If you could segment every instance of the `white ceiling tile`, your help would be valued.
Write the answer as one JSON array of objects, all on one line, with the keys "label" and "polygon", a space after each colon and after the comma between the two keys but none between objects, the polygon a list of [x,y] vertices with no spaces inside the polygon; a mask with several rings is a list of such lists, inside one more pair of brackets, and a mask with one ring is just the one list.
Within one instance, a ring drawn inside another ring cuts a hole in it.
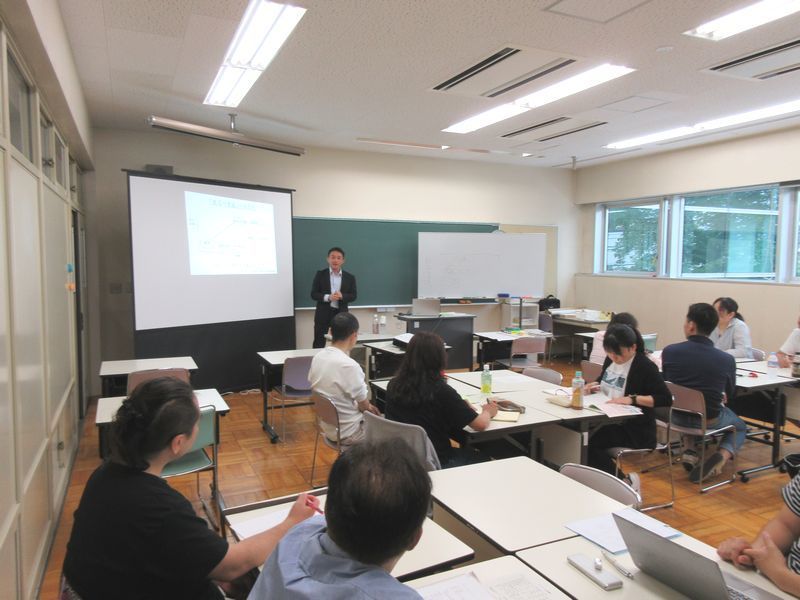
[{"label": "white ceiling tile", "polygon": [[666,104],[664,100],[639,96],[634,96],[602,106],[601,108],[630,113],[638,112]]},{"label": "white ceiling tile", "polygon": [[104,0],[104,11],[106,26],[112,29],[126,30],[172,37],[182,37],[192,9],[192,0]]},{"label": "white ceiling tile", "polygon": [[222,62],[230,40],[235,33],[237,22],[197,15],[193,15],[189,22],[184,40],[178,55],[173,83],[173,90],[180,95],[192,97],[202,102]]},{"label": "white ceiling tile", "polygon": [[192,10],[193,14],[206,16],[221,19],[232,20],[237,22],[241,19],[248,4],[248,0],[194,0]]},{"label": "white ceiling tile", "polygon": [[111,69],[121,71],[138,71],[155,74],[174,74],[182,43],[179,39],[156,35],[116,29],[108,29],[108,38],[109,64]]},{"label": "white ceiling tile", "polygon": [[551,12],[605,24],[645,3],[651,0],[560,0],[546,9]]}]

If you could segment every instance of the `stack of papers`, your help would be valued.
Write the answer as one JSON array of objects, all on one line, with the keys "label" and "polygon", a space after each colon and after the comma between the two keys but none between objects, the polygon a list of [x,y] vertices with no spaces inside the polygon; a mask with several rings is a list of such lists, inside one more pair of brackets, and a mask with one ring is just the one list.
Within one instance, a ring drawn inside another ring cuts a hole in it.
[{"label": "stack of papers", "polygon": [[601,393],[594,393],[584,397],[584,407],[587,408],[601,411],[610,417],[617,417],[635,415],[642,415],[642,410],[638,407],[628,405],[611,403],[608,397]]},{"label": "stack of papers", "polygon": [[[565,525],[568,529],[613,553],[623,552],[627,549],[624,541],[611,514],[576,521]],[[632,508],[626,508],[615,513],[630,521],[635,523],[664,538],[677,537],[681,533],[668,525]]]},{"label": "stack of papers", "polygon": [[473,572],[452,577],[417,589],[418,593],[427,600],[540,600],[552,597],[549,590],[543,588],[530,578],[522,574],[503,578],[487,582],[481,582]]}]

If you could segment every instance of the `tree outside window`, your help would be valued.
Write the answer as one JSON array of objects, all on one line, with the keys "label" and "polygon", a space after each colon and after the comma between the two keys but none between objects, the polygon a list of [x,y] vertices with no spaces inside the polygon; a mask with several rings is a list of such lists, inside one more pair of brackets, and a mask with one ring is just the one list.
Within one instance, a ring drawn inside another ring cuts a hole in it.
[{"label": "tree outside window", "polygon": [[606,210],[606,237],[604,269],[611,272],[655,272],[657,268],[659,219],[659,204],[645,204],[636,206],[610,207]]}]

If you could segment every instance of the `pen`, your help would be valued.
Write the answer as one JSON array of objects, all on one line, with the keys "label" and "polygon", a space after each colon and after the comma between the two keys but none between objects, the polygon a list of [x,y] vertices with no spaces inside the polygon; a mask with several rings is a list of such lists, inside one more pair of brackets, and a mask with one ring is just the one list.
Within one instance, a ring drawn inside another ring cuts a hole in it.
[{"label": "pen", "polygon": [[629,571],[624,567],[614,558],[610,555],[604,551],[601,551],[604,558],[620,573],[624,576],[630,579],[634,579],[633,573]]},{"label": "pen", "polygon": [[306,499],[306,506],[311,508],[321,515],[324,515],[324,512],[317,506],[313,504],[310,497]]}]

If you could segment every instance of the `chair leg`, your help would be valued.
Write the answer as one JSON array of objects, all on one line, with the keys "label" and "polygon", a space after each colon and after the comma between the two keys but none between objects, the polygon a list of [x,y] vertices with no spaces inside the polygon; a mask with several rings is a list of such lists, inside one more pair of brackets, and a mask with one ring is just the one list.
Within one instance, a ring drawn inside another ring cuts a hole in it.
[{"label": "chair leg", "polygon": [[281,398],[281,414],[282,428],[281,439],[285,444],[286,440],[286,410],[285,397],[282,393]]},{"label": "chair leg", "polygon": [[309,485],[313,488],[314,486],[314,477],[315,467],[319,437],[322,433],[320,431],[316,431],[315,442],[312,461],[312,466]]}]

